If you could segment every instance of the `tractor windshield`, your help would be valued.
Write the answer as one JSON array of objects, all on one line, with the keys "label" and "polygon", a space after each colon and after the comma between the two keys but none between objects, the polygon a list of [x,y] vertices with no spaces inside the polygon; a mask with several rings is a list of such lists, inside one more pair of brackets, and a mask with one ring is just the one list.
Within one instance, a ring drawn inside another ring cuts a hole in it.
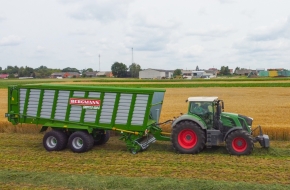
[{"label": "tractor windshield", "polygon": [[198,116],[204,120],[204,121],[209,127],[212,126],[213,116],[214,110],[213,106],[213,102],[208,102],[202,101],[198,102],[194,101],[196,102],[190,102],[189,112],[192,114],[198,115]]}]

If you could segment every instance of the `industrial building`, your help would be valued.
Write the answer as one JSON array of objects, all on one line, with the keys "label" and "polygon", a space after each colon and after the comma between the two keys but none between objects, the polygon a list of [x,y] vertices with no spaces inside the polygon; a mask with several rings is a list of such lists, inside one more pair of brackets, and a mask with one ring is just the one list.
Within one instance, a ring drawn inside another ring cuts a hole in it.
[{"label": "industrial building", "polygon": [[139,71],[139,79],[157,79],[168,78],[172,78],[173,76],[173,74],[174,70],[166,70],[158,69],[154,69],[148,68],[150,69],[144,69],[146,70]]}]

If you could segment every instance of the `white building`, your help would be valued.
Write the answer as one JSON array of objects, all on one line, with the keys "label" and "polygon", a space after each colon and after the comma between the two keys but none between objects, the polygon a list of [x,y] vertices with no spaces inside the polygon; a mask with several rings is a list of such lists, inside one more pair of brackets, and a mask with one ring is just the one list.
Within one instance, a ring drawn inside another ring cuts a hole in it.
[{"label": "white building", "polygon": [[139,79],[157,79],[168,78],[172,78],[173,76],[173,72],[172,70],[168,70],[154,69],[148,68],[150,69],[144,69],[146,70],[139,71]]},{"label": "white building", "polygon": [[217,71],[207,70],[191,71],[185,71],[185,70],[181,73],[183,73],[183,78],[191,79],[198,78],[213,78],[217,76]]}]

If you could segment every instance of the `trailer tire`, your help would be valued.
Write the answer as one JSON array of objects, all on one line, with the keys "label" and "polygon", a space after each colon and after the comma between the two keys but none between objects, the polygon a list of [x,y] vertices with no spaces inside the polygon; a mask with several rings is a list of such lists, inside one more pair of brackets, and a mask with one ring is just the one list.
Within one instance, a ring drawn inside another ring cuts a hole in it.
[{"label": "trailer tire", "polygon": [[226,139],[226,148],[230,155],[246,155],[250,154],[253,150],[254,146],[254,144],[253,140],[251,136],[247,131],[241,130],[235,130],[228,135]]},{"label": "trailer tire", "polygon": [[205,146],[205,134],[203,130],[195,123],[191,121],[182,121],[178,123],[177,123],[173,128],[171,136],[171,140],[173,145],[173,148],[178,152],[184,154],[196,154],[200,152]]},{"label": "trailer tire", "polygon": [[94,145],[102,145],[104,144],[109,140],[110,136],[110,131],[108,130],[103,130],[101,134],[97,134],[97,136],[98,137],[94,138]]},{"label": "trailer tire", "polygon": [[64,149],[65,148],[66,148],[68,140],[67,135],[66,136],[65,132],[58,130],[51,130],[44,135],[43,140],[43,144],[44,148],[48,151],[59,151]]},{"label": "trailer tire", "polygon": [[70,149],[74,152],[78,153],[82,153],[87,151],[91,149],[92,149],[94,141],[93,137],[88,132],[84,131],[77,131],[73,133],[72,133],[69,138],[68,142]]}]

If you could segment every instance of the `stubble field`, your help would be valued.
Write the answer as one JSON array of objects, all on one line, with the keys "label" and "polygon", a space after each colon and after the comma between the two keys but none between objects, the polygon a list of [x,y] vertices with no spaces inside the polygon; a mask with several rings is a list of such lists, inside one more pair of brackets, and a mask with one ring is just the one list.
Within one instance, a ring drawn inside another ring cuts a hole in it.
[{"label": "stubble field", "polygon": [[[197,155],[184,155],[175,153],[170,142],[156,142],[146,151],[133,155],[128,152],[124,143],[115,136],[110,139],[107,144],[94,147],[91,151],[81,154],[74,154],[69,149],[59,152],[47,152],[42,146],[42,140],[43,134],[38,133],[41,126],[18,125],[14,126],[7,122],[4,115],[7,110],[7,89],[0,89],[0,114],[4,117],[0,117],[0,189],[162,189],[290,189],[290,120],[289,114],[290,106],[289,98],[290,88],[276,87],[258,87],[230,88],[216,87],[214,88],[166,88],[165,96],[161,116],[161,121],[167,120],[186,112],[188,104],[184,101],[190,96],[217,96],[225,101],[225,111],[238,113],[254,118],[254,126],[262,125],[264,133],[268,134],[272,140],[270,149],[262,149],[257,143],[252,154],[248,156],[229,156],[224,147],[207,149]],[[170,132],[170,126],[163,126],[164,130]]]}]

